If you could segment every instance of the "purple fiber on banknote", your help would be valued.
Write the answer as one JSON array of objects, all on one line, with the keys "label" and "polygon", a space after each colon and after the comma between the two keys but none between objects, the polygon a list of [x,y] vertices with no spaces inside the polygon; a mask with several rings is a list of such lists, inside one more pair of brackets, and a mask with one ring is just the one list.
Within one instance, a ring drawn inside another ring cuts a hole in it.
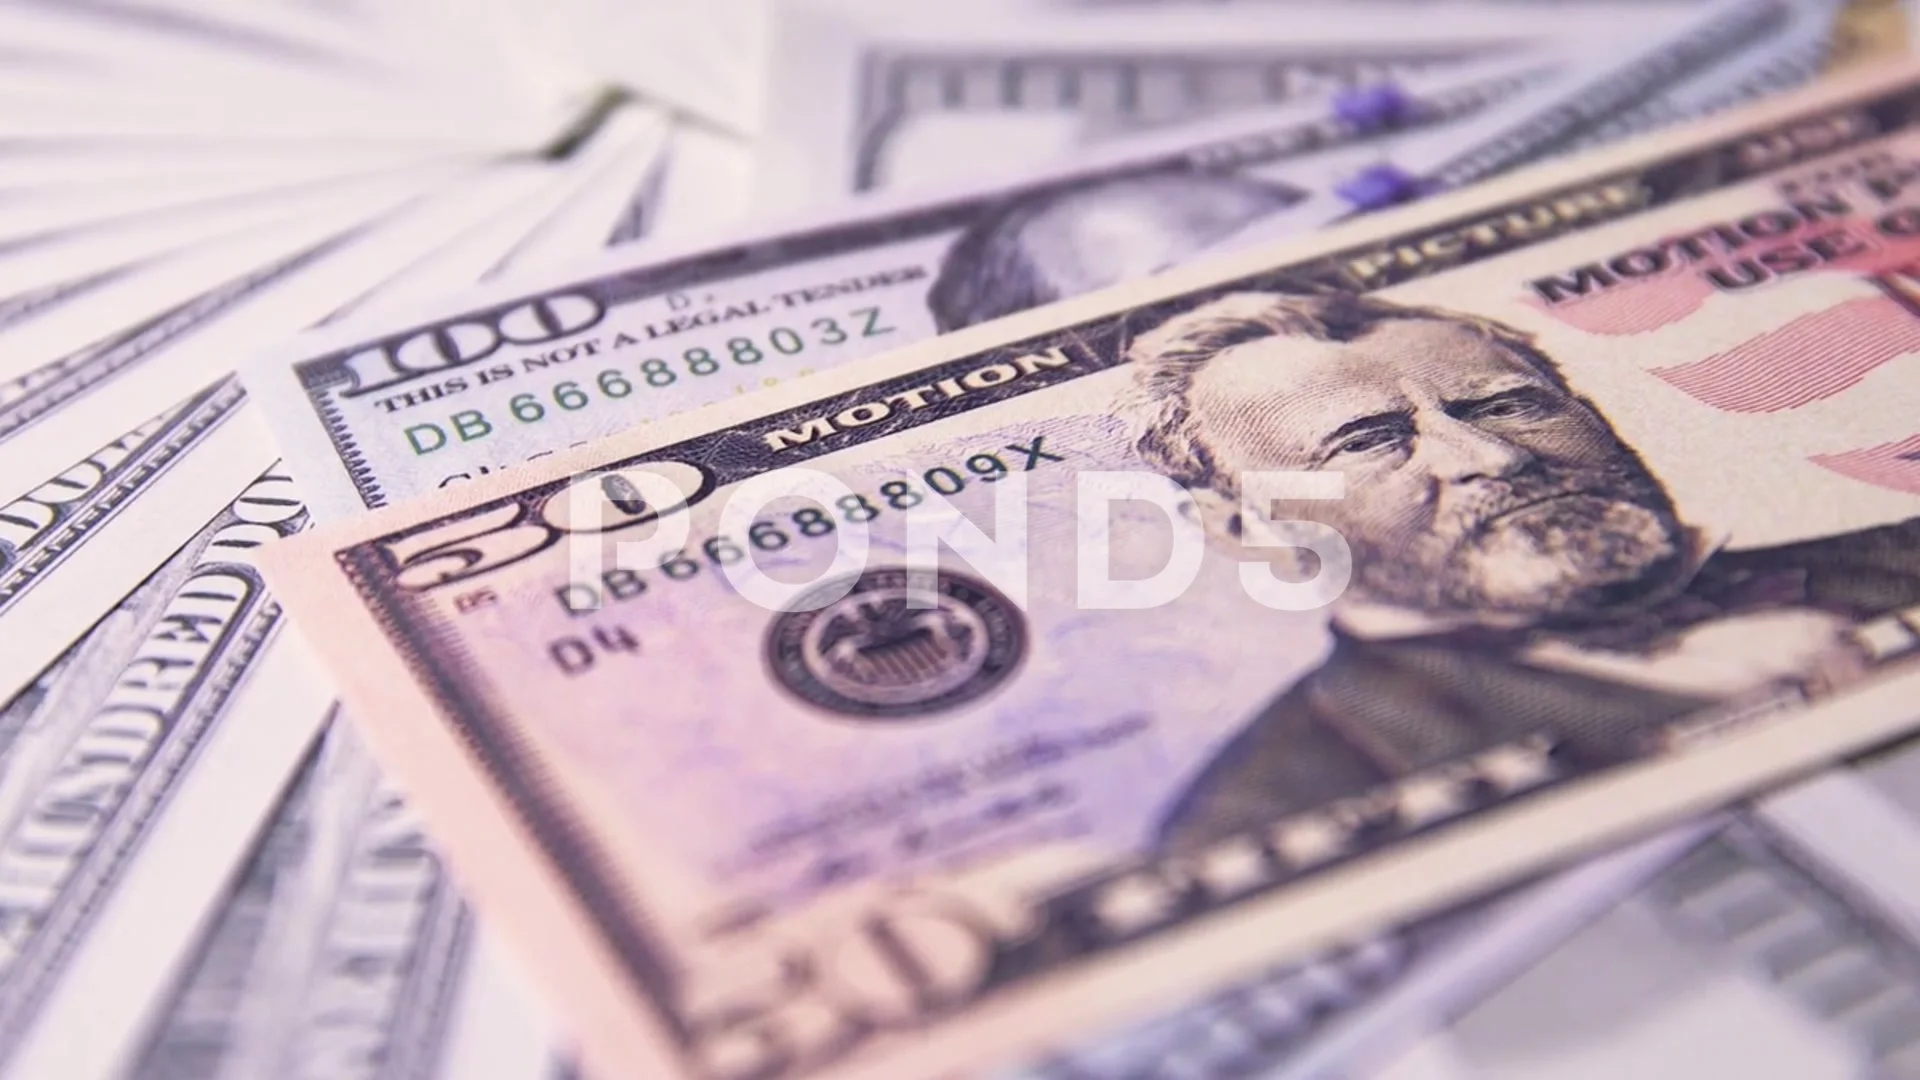
[{"label": "purple fiber on banknote", "polygon": [[1405,120],[1413,104],[1402,90],[1390,83],[1344,90],[1334,97],[1333,110],[1336,117],[1363,130],[1374,130],[1395,125]]},{"label": "purple fiber on banknote", "polygon": [[1422,185],[1418,179],[1389,164],[1381,164],[1370,167],[1336,186],[1336,193],[1360,210],[1372,210],[1410,200],[1422,193]]}]

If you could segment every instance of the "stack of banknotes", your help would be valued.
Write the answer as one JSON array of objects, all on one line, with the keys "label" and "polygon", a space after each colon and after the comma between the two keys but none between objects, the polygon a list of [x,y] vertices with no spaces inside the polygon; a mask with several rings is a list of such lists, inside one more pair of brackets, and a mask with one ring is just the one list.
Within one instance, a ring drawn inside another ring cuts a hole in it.
[{"label": "stack of banknotes", "polygon": [[1012,1080],[1920,1078],[1920,738],[1920,574],[1920,68],[1897,0],[699,0],[0,0],[0,1080],[363,1078],[370,1080]]}]

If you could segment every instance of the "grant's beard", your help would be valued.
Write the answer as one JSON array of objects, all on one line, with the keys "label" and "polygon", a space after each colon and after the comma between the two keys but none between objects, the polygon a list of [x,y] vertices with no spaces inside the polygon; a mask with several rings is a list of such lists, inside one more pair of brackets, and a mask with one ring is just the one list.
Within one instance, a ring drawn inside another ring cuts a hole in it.
[{"label": "grant's beard", "polygon": [[1523,616],[1542,623],[1584,623],[1663,599],[1680,581],[1686,567],[1685,532],[1666,493],[1632,451],[1622,446],[1614,459],[1603,466],[1572,466],[1555,462],[1536,462],[1524,473],[1442,493],[1432,528],[1408,546],[1359,553],[1355,573],[1364,591],[1376,599],[1437,614]]}]

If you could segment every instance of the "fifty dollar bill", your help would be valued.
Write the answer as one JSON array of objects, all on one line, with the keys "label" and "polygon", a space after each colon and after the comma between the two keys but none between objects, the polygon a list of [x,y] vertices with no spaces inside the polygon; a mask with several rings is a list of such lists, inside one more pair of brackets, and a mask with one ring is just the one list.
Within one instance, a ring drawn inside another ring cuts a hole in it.
[{"label": "fifty dollar bill", "polygon": [[1067,1031],[1164,1006],[1322,942],[1446,903],[1898,734],[1920,720],[1920,476],[1915,470],[1920,81],[1882,74],[1339,229],[1027,312],[277,544],[268,571],[338,677],[370,743],[412,793],[450,856],[574,1021],[589,1070],[718,1077],[932,1075],[1034,1053]]}]

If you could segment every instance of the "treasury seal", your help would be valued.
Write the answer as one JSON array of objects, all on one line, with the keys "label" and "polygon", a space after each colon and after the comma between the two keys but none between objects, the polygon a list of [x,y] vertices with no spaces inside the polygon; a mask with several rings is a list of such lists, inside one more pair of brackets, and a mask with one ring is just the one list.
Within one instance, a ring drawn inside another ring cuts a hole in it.
[{"label": "treasury seal", "polygon": [[[822,708],[857,717],[879,719],[914,717],[952,708],[980,698],[1004,683],[1015,671],[1026,649],[1027,634],[1022,616],[1012,603],[984,583],[941,571],[932,588],[910,588],[906,569],[879,569],[860,573],[844,596],[817,609],[785,612],[771,624],[767,642],[767,659],[777,681],[795,695]],[[844,581],[823,586],[814,595],[844,587]]]}]

